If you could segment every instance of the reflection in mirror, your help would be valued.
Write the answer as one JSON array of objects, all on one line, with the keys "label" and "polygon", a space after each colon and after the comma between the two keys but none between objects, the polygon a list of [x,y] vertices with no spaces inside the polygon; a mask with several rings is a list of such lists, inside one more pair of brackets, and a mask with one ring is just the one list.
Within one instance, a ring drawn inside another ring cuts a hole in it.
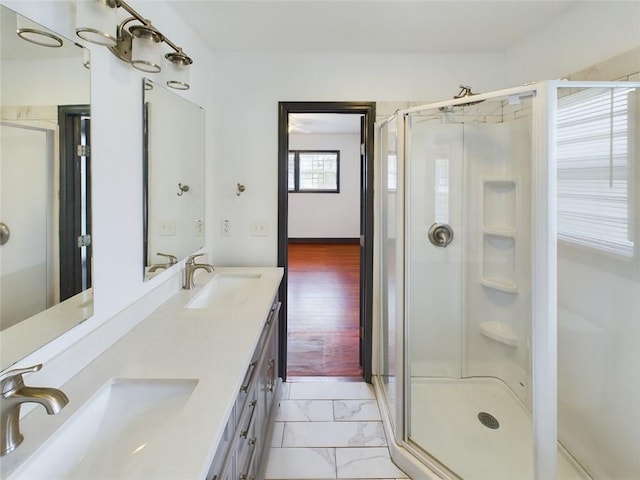
[{"label": "reflection in mirror", "polygon": [[[84,65],[85,49],[58,34],[27,20],[4,6],[0,6],[0,81],[2,86],[0,102],[0,219],[2,235],[0,250],[0,369],[6,368],[92,315],[93,311],[91,280],[91,225],[89,144],[90,140],[90,72]],[[21,28],[28,28],[22,38],[17,35]]]},{"label": "reflection in mirror", "polygon": [[143,82],[144,160],[144,239],[145,279],[149,279],[203,247],[204,243],[204,110],[173,92],[145,78]]}]

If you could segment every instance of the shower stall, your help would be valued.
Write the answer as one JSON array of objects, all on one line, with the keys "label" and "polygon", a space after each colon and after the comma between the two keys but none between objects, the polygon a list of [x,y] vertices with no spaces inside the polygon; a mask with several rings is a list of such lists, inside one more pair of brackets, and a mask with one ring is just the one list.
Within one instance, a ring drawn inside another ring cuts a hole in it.
[{"label": "shower stall", "polygon": [[515,479],[640,479],[640,236],[640,82],[583,82],[551,81],[402,110],[378,126],[379,206],[379,316],[378,373],[374,378],[394,461],[413,478]]}]

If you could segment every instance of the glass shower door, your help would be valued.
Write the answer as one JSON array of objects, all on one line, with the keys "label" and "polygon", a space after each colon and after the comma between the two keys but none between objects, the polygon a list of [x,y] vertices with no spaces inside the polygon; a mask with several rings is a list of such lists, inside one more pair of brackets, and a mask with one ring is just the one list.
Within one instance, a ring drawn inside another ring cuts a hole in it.
[{"label": "glass shower door", "polygon": [[398,415],[398,359],[403,350],[398,348],[398,342],[402,340],[397,334],[398,316],[398,309],[401,305],[401,299],[398,295],[397,286],[398,275],[402,276],[402,238],[399,234],[402,223],[398,218],[399,207],[397,170],[398,166],[398,153],[397,122],[395,117],[382,125],[380,129],[379,148],[381,171],[379,188],[382,193],[380,219],[380,226],[382,242],[381,249],[381,304],[380,353],[380,374],[391,421],[396,432],[397,430],[396,420]]},{"label": "glass shower door", "polygon": [[533,479],[533,425],[531,411],[531,151],[531,98],[497,98],[475,105],[418,111],[406,115],[406,323],[408,343],[407,378],[408,403],[407,438],[444,472],[466,478]]}]

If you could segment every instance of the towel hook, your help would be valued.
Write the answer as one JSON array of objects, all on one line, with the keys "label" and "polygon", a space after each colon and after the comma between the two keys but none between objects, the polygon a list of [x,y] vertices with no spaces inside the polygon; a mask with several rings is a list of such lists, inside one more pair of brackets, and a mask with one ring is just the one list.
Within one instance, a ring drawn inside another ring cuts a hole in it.
[{"label": "towel hook", "polygon": [[187,185],[183,185],[182,183],[178,183],[178,187],[180,191],[177,194],[177,196],[182,196],[184,193],[189,191],[189,186]]}]

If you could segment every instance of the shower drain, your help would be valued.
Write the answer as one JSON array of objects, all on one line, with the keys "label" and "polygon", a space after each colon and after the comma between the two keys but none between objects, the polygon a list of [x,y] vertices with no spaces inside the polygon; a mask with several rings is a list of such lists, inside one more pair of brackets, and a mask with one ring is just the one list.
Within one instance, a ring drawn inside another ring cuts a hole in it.
[{"label": "shower drain", "polygon": [[500,425],[498,420],[492,415],[486,412],[479,412],[478,417],[479,421],[485,426],[491,429],[498,429]]}]

